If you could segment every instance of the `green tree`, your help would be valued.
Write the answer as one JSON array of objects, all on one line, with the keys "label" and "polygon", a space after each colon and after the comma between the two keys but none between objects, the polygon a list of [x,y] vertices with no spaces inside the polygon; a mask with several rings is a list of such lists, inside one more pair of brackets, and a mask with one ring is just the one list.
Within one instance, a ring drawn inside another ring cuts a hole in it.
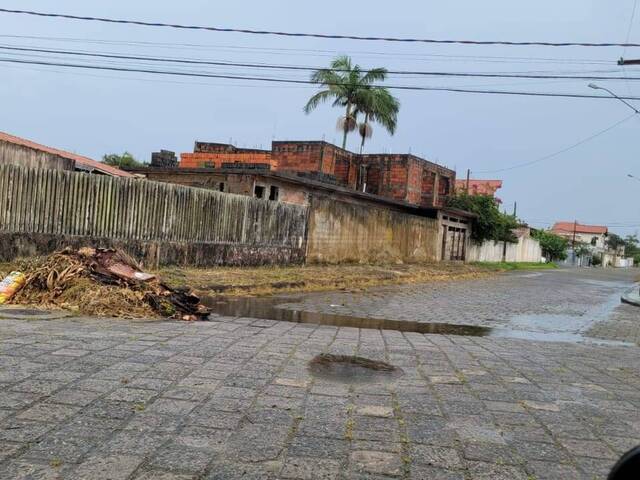
[{"label": "green tree", "polygon": [[541,230],[532,230],[532,237],[538,240],[540,244],[544,256],[550,261],[557,260],[563,260],[567,258],[567,254],[568,240],[562,237],[547,231]]},{"label": "green tree", "polygon": [[392,136],[395,132],[397,124],[397,118],[400,106],[398,99],[391,95],[387,89],[382,87],[362,90],[358,97],[355,112],[356,117],[361,113],[364,117],[364,121],[359,124],[359,132],[361,137],[360,154],[363,151],[366,138],[372,137],[372,128],[369,122],[375,122],[381,124]]},{"label": "green tree", "polygon": [[489,240],[514,242],[517,240],[511,231],[519,226],[517,219],[514,216],[505,214],[500,211],[494,197],[486,195],[470,195],[463,193],[450,199],[447,206],[475,213],[477,216],[473,223],[472,232],[472,238],[478,242]]},{"label": "green tree", "polygon": [[614,233],[609,233],[607,236],[606,243],[609,249],[614,250],[616,250],[621,247],[626,245],[624,239],[618,235]]},{"label": "green tree", "polygon": [[338,127],[343,133],[342,148],[346,148],[347,135],[356,129],[357,123],[355,110],[359,99],[362,100],[362,90],[371,89],[375,82],[382,81],[387,77],[387,70],[383,68],[376,68],[369,70],[364,73],[359,65],[353,65],[350,56],[340,56],[333,60],[328,69],[321,69],[314,72],[311,77],[311,81],[325,88],[312,96],[304,107],[304,111],[307,115],[321,104],[329,100],[333,100],[333,106],[345,107],[345,115],[338,120]]},{"label": "green tree", "polygon": [[131,168],[144,167],[145,164],[136,160],[131,153],[125,151],[122,155],[114,154],[105,154],[102,159],[102,163],[112,166],[122,168]]},{"label": "green tree", "polygon": [[636,235],[627,235],[624,240],[625,246],[625,253],[627,257],[633,257],[635,266],[640,266],[640,252],[639,241]]}]

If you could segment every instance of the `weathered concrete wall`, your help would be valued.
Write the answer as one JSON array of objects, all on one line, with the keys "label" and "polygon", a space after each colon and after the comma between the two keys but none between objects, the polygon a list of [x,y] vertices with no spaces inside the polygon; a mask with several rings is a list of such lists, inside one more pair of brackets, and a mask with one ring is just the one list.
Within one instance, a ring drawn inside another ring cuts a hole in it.
[{"label": "weathered concrete wall", "polygon": [[504,261],[511,262],[542,262],[542,251],[538,241],[529,237],[520,237],[517,243],[507,243],[505,251],[504,242],[486,241],[481,244],[471,242],[467,252],[467,261],[492,262],[503,262],[503,253],[505,253]]},{"label": "weathered concrete wall", "polygon": [[388,209],[339,201],[329,197],[313,196],[310,206],[307,245],[307,263],[322,263],[399,261],[408,262],[437,261],[439,257],[438,240],[438,219],[421,217]]},{"label": "weathered concrete wall", "polygon": [[303,187],[286,182],[281,181],[276,178],[266,177],[258,170],[253,174],[243,174],[227,173],[220,171],[189,173],[150,169],[144,172],[149,180],[202,188],[242,195],[254,196],[254,188],[256,184],[264,187],[267,194],[263,200],[267,201],[271,186],[277,187],[279,192],[277,201],[299,205],[308,205],[308,199],[309,191]]},{"label": "weathered concrete wall", "polygon": [[5,164],[11,164],[34,168],[42,168],[73,171],[75,168],[75,164],[74,160],[66,158],[46,152],[20,145],[0,140],[0,165]]},{"label": "weathered concrete wall", "polygon": [[122,249],[148,268],[169,265],[175,265],[207,267],[224,265],[228,266],[300,264],[304,262],[304,248],[299,248],[278,246],[195,242],[172,242],[129,240],[122,240],[100,237],[44,234],[38,233],[0,233],[0,262],[9,262],[16,258],[23,258],[47,254],[67,247],[80,248],[85,246]]},{"label": "weathered concrete wall", "polygon": [[54,170],[32,169],[11,165],[0,165],[0,233],[19,235],[0,244],[1,256],[6,259],[18,255],[19,250],[45,253],[80,238],[99,241],[104,239],[142,249],[160,246],[159,263],[170,263],[179,260],[183,263],[200,264],[264,264],[271,255],[274,263],[298,262],[304,259],[307,211],[305,207],[200,189],[136,179],[126,179]]}]

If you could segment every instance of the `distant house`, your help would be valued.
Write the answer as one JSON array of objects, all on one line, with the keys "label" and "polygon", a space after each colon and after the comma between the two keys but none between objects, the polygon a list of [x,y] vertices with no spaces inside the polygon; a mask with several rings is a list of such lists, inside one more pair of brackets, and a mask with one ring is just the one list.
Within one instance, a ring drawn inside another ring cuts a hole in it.
[{"label": "distant house", "polygon": [[133,177],[132,174],[81,155],[39,144],[35,142],[6,133],[0,131],[0,164],[15,164],[29,167],[81,171],[89,173],[119,177]]},{"label": "distant house", "polygon": [[603,252],[606,248],[606,238],[608,234],[608,229],[606,226],[586,225],[575,222],[569,222],[561,221],[554,224],[550,232],[573,241],[575,231],[575,238],[576,242],[591,246],[593,250]]},{"label": "distant house", "polygon": [[[474,214],[447,207],[448,199],[454,193],[455,171],[410,154],[358,154],[323,141],[272,141],[271,149],[248,149],[222,143],[196,142],[192,153],[181,153],[179,167],[157,166],[127,169],[151,180],[209,189],[225,193],[253,196],[266,202],[277,202],[303,205],[314,209],[321,201],[361,209],[362,219],[385,215],[395,219],[398,213],[409,213],[412,217],[437,219],[437,225],[433,237],[420,237],[420,243],[433,245],[439,259],[459,261],[464,260],[471,233],[471,224]],[[376,235],[402,243],[409,240],[395,235],[396,227],[389,229],[376,229]],[[344,220],[332,216],[313,226],[331,231]],[[351,230],[359,228],[360,220],[343,227]]]},{"label": "distant house", "polygon": [[[466,193],[470,195],[483,195],[495,197],[495,194],[498,189],[502,188],[502,180],[491,180],[469,179],[468,184],[466,179],[458,179],[455,184],[456,192],[461,193]],[[496,198],[497,203],[501,203],[501,199]]]}]

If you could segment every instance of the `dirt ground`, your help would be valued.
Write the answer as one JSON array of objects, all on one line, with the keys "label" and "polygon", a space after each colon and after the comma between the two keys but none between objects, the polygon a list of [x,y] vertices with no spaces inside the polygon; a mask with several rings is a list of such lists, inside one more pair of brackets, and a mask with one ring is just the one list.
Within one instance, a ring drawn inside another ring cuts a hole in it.
[{"label": "dirt ground", "polygon": [[[230,296],[264,296],[282,293],[340,290],[355,292],[378,286],[479,278],[510,269],[501,264],[487,264],[483,265],[432,263],[427,264],[353,265],[322,265],[278,267],[274,266],[233,268],[229,267],[200,268],[168,267],[151,272],[157,274],[164,283],[174,288],[186,286],[198,296],[225,295]],[[46,309],[61,308],[85,315],[106,315],[130,318],[152,318],[158,316],[144,300],[142,292],[119,286],[98,284],[86,277],[78,277],[68,282],[64,287],[52,292],[41,292],[26,289],[18,293],[11,303]],[[18,260],[10,264],[0,264],[0,279],[13,270],[23,270],[28,274],[29,266],[41,262],[39,258]]]},{"label": "dirt ground", "polygon": [[488,275],[501,270],[501,268],[460,264],[404,264],[400,265],[331,265],[239,268],[223,267],[203,269],[199,268],[165,268],[156,272],[171,286],[187,285],[200,294],[221,294],[233,296],[266,295],[281,293],[338,290],[356,291],[376,286],[472,278]]}]

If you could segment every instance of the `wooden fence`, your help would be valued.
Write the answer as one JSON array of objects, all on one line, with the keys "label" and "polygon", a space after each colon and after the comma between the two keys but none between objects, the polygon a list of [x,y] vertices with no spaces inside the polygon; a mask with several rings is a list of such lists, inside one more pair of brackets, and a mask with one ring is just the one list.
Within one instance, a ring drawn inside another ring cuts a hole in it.
[{"label": "wooden fence", "polygon": [[158,183],[140,179],[126,179],[57,170],[35,169],[12,165],[0,165],[0,232],[98,237],[122,240],[232,244],[303,249],[306,227],[306,207],[266,201],[245,196],[226,194],[209,190]]},{"label": "wooden fence", "polygon": [[21,145],[1,140],[0,138],[0,165],[5,164],[21,165],[26,167],[35,168],[42,168],[73,171],[75,168],[75,161],[52,153],[34,149]]}]

